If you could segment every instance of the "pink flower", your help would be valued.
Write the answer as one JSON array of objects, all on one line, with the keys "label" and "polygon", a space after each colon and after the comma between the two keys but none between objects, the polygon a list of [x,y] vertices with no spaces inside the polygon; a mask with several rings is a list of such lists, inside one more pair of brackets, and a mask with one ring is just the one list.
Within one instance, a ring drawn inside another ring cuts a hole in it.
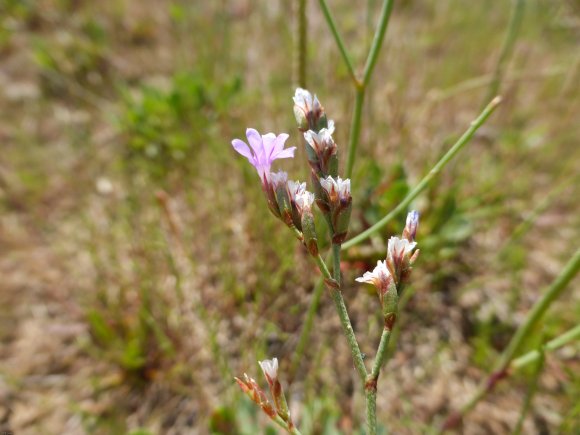
[{"label": "pink flower", "polygon": [[272,162],[277,159],[286,158],[293,158],[296,147],[284,148],[285,141],[289,138],[288,134],[283,133],[277,136],[271,133],[260,135],[256,129],[248,128],[246,134],[250,147],[243,141],[239,139],[232,140],[232,145],[237,152],[247,158],[250,163],[255,167],[263,183],[266,183],[269,179]]}]

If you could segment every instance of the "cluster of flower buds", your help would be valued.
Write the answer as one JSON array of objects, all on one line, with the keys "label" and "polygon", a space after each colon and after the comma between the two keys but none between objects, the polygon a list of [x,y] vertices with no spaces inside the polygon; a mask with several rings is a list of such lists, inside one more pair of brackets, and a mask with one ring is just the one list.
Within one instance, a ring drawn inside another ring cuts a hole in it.
[{"label": "cluster of flower buds", "polygon": [[392,237],[388,240],[386,260],[377,262],[377,265],[372,272],[365,272],[362,277],[356,278],[356,281],[371,284],[375,286],[377,290],[387,325],[391,328],[395,318],[396,307],[398,302],[398,293],[400,293],[404,284],[408,281],[412,270],[412,266],[418,257],[420,250],[414,250],[418,244],[414,241],[416,235],[419,219],[419,215],[417,211],[413,211],[408,214],[405,228],[403,232],[402,238]]},{"label": "cluster of flower buds", "polygon": [[342,180],[338,175],[338,148],[332,136],[334,132],[334,122],[327,119],[326,114],[317,97],[305,89],[297,88],[294,98],[294,111],[298,125],[298,129],[303,132],[306,143],[306,152],[311,171],[311,176],[317,204],[323,213],[329,224],[333,235],[333,243],[340,244],[346,239],[351,210],[350,180]]},{"label": "cluster of flower buds", "polygon": [[288,431],[292,431],[294,427],[282,386],[278,378],[278,360],[275,358],[271,360],[266,360],[259,362],[261,368],[267,381],[274,404],[274,406],[271,405],[264,392],[253,378],[251,378],[244,374],[244,379],[234,378],[242,390],[253,401],[260,406],[263,411],[273,420],[279,418],[286,424]]},{"label": "cluster of flower buds", "polygon": [[331,120],[328,128],[324,128],[317,132],[309,130],[303,134],[307,144],[306,148],[308,161],[314,174],[318,177],[323,177],[328,174],[336,178],[338,171],[338,157],[337,146],[332,136],[334,129],[334,122]]},{"label": "cluster of flower buds", "polygon": [[300,131],[305,132],[309,130],[318,131],[329,126],[325,112],[316,95],[313,96],[309,91],[298,87],[293,98],[294,104],[294,114]]},{"label": "cluster of flower buds", "polygon": [[244,377],[245,378],[241,379],[237,377],[234,378],[244,393],[262,409],[270,418],[275,419],[277,414],[275,410],[268,400],[265,393],[259,386],[255,380],[244,373]]},{"label": "cluster of flower buds", "polygon": [[343,180],[339,177],[335,178],[328,176],[319,180],[321,188],[317,200],[317,204],[322,211],[328,215],[333,234],[332,241],[335,244],[340,244],[345,240],[347,233],[350,220],[352,205],[352,200],[350,188],[350,179]]}]

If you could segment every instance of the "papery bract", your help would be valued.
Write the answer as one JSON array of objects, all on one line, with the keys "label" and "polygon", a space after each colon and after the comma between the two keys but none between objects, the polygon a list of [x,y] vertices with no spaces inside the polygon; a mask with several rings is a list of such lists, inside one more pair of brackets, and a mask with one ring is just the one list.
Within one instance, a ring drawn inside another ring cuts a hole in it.
[{"label": "papery bract", "polygon": [[361,282],[368,283],[374,285],[377,289],[381,298],[385,294],[389,291],[389,288],[393,282],[393,278],[388,268],[387,269],[386,261],[382,261],[378,260],[377,265],[372,272],[365,272],[362,277],[356,278],[356,281]]}]

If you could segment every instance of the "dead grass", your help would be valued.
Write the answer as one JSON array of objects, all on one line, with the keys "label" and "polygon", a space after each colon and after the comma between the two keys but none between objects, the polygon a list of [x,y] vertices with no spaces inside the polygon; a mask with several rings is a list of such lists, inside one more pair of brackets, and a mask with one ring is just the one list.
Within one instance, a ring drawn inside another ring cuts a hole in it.
[{"label": "dead grass", "polygon": [[[243,410],[246,404],[229,380],[236,374],[259,375],[256,360],[277,355],[284,371],[294,351],[316,273],[306,254],[266,211],[254,173],[230,152],[229,139],[243,136],[244,127],[291,132],[291,142],[299,144],[292,117],[291,29],[285,4],[275,1],[259,6],[243,1],[193,5],[181,2],[66,2],[46,0],[2,15],[0,38],[0,137],[0,340],[0,427],[19,433],[125,433],[144,427],[151,433],[208,433],[208,418],[220,406]],[[425,212],[423,257],[414,275],[413,294],[401,317],[401,335],[379,386],[380,419],[394,434],[421,433],[468,397],[544,287],[553,279],[579,241],[578,188],[578,62],[571,54],[578,36],[578,12],[570,2],[531,1],[503,90],[506,102],[500,112],[416,206]],[[507,6],[492,9],[450,1],[397,3],[367,104],[361,148],[352,185],[379,201],[392,184],[387,173],[374,191],[368,170],[371,160],[384,171],[401,162],[408,184],[415,183],[477,112],[485,88],[470,80],[488,75],[507,20]],[[205,142],[194,144],[197,156],[164,180],[150,179],[123,160],[127,137],[116,120],[123,109],[119,89],[126,87],[138,93],[144,83],[165,83],[174,72],[194,70],[216,82],[239,75],[244,88],[225,113],[210,111]],[[292,385],[292,405],[299,420],[319,406],[342,433],[357,431],[364,399],[356,388],[355,373],[332,306],[324,299],[301,372]],[[572,433],[578,429],[578,345],[570,345],[548,358],[524,433]],[[341,147],[347,142],[352,96],[347,87],[348,77],[315,2],[310,2],[311,84],[338,125],[337,141]],[[517,421],[527,379],[520,374],[501,386],[468,417],[462,431],[467,434],[509,433]],[[139,330],[144,306],[147,314],[145,365],[135,372],[122,368],[113,348],[98,343],[86,314],[97,309],[121,337]],[[375,296],[354,285],[344,292],[363,351],[372,357],[380,329]],[[559,303],[551,309],[539,334],[551,338],[577,322],[580,305],[577,280]],[[336,17],[357,58],[364,54],[366,10],[336,2]],[[555,187],[569,179],[517,241],[500,251],[513,231]],[[351,282],[382,248],[373,240],[372,253],[352,252],[357,261],[345,262],[345,282]],[[49,48],[43,52],[62,62],[52,69],[34,61],[40,40]],[[466,237],[456,236],[461,227],[438,225],[436,215],[470,223]],[[71,55],[63,48],[80,36],[96,46]],[[295,178],[305,178],[304,152],[300,148],[295,162],[287,163]],[[444,215],[446,193],[452,192],[453,212]],[[164,190],[167,209],[161,208],[155,195]],[[239,433],[240,427],[227,426],[224,432]],[[86,53],[98,52],[97,63]]]}]

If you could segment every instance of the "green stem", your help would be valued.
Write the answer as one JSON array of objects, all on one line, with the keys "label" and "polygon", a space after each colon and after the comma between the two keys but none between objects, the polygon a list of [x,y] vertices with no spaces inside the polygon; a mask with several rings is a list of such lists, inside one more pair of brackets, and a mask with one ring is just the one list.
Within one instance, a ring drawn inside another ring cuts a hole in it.
[{"label": "green stem", "polygon": [[542,318],[546,311],[565,289],[568,283],[573,279],[580,269],[580,249],[578,249],[572,258],[564,268],[560,274],[534,306],[528,315],[524,323],[516,332],[500,359],[495,368],[495,372],[505,370],[524,341],[536,325]]},{"label": "green stem", "polygon": [[347,160],[345,174],[345,178],[351,178],[355,158],[360,136],[363,106],[365,95],[365,86],[361,86],[356,88],[354,112],[353,110],[349,140]]},{"label": "green stem", "polygon": [[339,285],[340,287],[341,283],[340,259],[340,254],[341,248],[340,244],[332,244],[333,269],[333,276],[335,280]]},{"label": "green stem", "polygon": [[377,232],[401,212],[405,211],[408,206],[429,184],[472,138],[477,130],[481,127],[502,101],[500,97],[495,97],[488,105],[478,117],[458,140],[405,198],[398,206],[385,216],[378,222],[366,230],[346,242],[342,245],[342,249],[347,249],[361,242]]},{"label": "green stem", "polygon": [[542,353],[553,351],[567,344],[572,341],[580,338],[580,324],[570,330],[546,343],[543,349],[543,352],[537,350],[531,351],[513,360],[510,365],[510,369],[517,370],[527,365],[536,361],[542,357]]},{"label": "green stem", "polygon": [[379,22],[367,59],[364,70],[362,84],[364,86],[368,85],[378,58],[379,53],[381,49],[384,38],[388,25],[394,2],[393,0],[384,0],[380,15]]},{"label": "green stem", "polygon": [[578,249],[559,275],[544,293],[540,300],[535,304],[531,311],[527,316],[525,321],[518,329],[514,335],[495,366],[490,376],[482,382],[476,392],[458,412],[450,416],[444,424],[442,431],[456,426],[466,414],[472,410],[486,394],[494,388],[498,381],[507,376],[510,364],[514,356],[533,329],[540,321],[546,311],[551,305],[561,294],[568,284],[576,275],[580,269],[580,249]]},{"label": "green stem", "polygon": [[319,0],[319,3],[323,12],[323,14],[332,33],[336,43],[338,47],[342,57],[348,69],[349,74],[356,85],[358,85],[359,81],[355,72],[352,62],[342,39],[341,35],[339,33],[334,20],[326,2],[326,0]]},{"label": "green stem", "polygon": [[306,0],[298,0],[298,27],[297,32],[298,36],[297,59],[297,74],[299,87],[303,88],[307,88],[306,79],[307,51],[307,27]]},{"label": "green stem", "polygon": [[331,289],[331,296],[336,307],[341,323],[342,327],[347,339],[354,361],[355,367],[363,384],[366,378],[366,370],[361,352],[352,327],[341,291],[338,289]]},{"label": "green stem", "polygon": [[374,363],[373,364],[371,372],[367,378],[365,387],[367,410],[367,421],[369,434],[376,434],[376,406],[377,386],[380,373],[387,356],[387,351],[398,311],[398,298],[396,290],[388,290],[393,292],[387,303],[387,313],[383,312],[384,318],[384,326]]},{"label": "green stem", "polygon": [[288,432],[293,435],[301,435],[301,433],[294,425],[293,427],[289,429],[287,427]]},{"label": "green stem", "polygon": [[[343,331],[347,339],[349,345],[356,369],[364,385],[367,373],[362,356],[347,310],[340,288],[331,288],[330,289],[331,296],[337,310]],[[323,275],[327,280],[336,281],[330,273],[324,261],[319,254],[315,259],[317,264]],[[336,252],[334,245],[333,246],[333,252]],[[340,274],[340,269],[338,269],[338,274]],[[340,249],[340,245],[338,245],[338,250]]]},{"label": "green stem", "polygon": [[533,397],[537,391],[539,378],[541,374],[542,370],[544,366],[545,356],[544,352],[540,349],[541,357],[536,363],[533,369],[533,372],[529,381],[529,385],[524,402],[522,406],[519,418],[515,428],[512,434],[515,435],[520,435],[522,430],[524,421],[527,414],[532,404]]},{"label": "green stem", "polygon": [[513,52],[513,48],[520,29],[525,5],[525,0],[513,0],[513,5],[511,11],[510,21],[508,27],[493,74],[489,87],[484,100],[484,104],[497,94],[501,84],[505,67],[509,60]]},{"label": "green stem", "polygon": [[382,367],[385,361],[386,352],[388,348],[391,336],[392,336],[392,329],[385,327],[382,334],[372,370],[371,375],[377,381]]},{"label": "green stem", "polygon": [[366,400],[366,407],[367,429],[368,435],[376,435],[377,431],[376,426],[376,402],[377,392],[376,387],[374,388],[365,390]]}]

